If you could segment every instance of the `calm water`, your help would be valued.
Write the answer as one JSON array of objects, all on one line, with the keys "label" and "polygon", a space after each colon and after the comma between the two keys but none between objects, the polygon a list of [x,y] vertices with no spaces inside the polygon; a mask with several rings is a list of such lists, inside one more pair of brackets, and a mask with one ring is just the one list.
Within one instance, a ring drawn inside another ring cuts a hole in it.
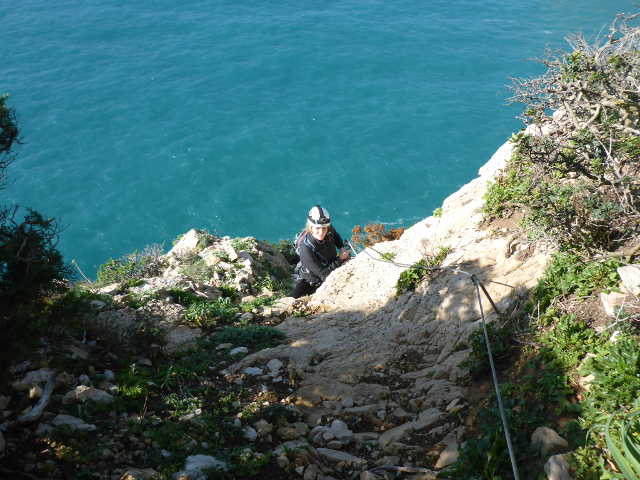
[{"label": "calm water", "polygon": [[169,247],[174,237],[192,227],[232,236],[250,235],[269,240],[292,237],[302,225],[308,208],[319,201],[329,209],[339,230],[346,235],[354,224],[374,221],[408,225],[430,214],[448,195],[475,176],[477,170],[520,124],[514,117],[521,108],[504,106],[510,77],[540,74],[541,66],[526,59],[542,56],[546,46],[566,48],[565,35],[581,30],[591,38],[620,11],[631,11],[633,1],[587,0],[580,2],[556,0],[519,2],[491,0],[381,0],[303,1],[210,1],[22,0],[12,3],[0,0],[0,92],[11,93],[10,105],[17,110],[24,143],[10,172],[10,185],[0,193],[3,201],[28,206],[60,219],[65,228],[59,245],[67,260],[76,259],[89,274],[106,260],[157,242]]}]

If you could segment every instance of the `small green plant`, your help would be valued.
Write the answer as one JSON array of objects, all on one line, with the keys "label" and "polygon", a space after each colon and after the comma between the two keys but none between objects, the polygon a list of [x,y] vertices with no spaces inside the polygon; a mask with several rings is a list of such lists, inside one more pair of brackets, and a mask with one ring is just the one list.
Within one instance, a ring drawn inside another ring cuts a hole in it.
[{"label": "small green plant", "polygon": [[[489,372],[490,365],[486,346],[483,328],[481,327],[471,334],[468,341],[471,348],[471,352],[469,356],[461,365],[461,367],[467,369],[472,377],[476,377]],[[495,362],[499,363],[509,358],[514,349],[513,334],[512,328],[506,324],[501,326],[494,322],[487,324],[487,331],[491,345],[492,354]]]},{"label": "small green plant", "polygon": [[438,218],[442,217],[443,211],[442,207],[435,208],[432,214],[434,217]]},{"label": "small green plant", "polygon": [[209,328],[217,326],[219,321],[227,322],[231,320],[238,311],[238,307],[232,303],[230,298],[220,298],[212,301],[205,300],[195,301],[188,306],[184,314],[185,319],[191,321],[199,327]]},{"label": "small green plant", "polygon": [[242,251],[251,251],[255,246],[255,240],[249,237],[250,238],[235,238],[230,241],[231,245],[237,252]]},{"label": "small green plant", "polygon": [[383,260],[390,262],[391,262],[395,259],[396,255],[396,253],[394,252],[383,252],[385,253],[381,253],[380,256]]},{"label": "small green plant", "polygon": [[274,304],[278,297],[276,296],[262,296],[264,297],[259,297],[252,301],[243,303],[240,305],[240,309],[244,312],[250,312],[255,309],[265,306],[269,306]]},{"label": "small green plant", "polygon": [[440,247],[437,253],[433,255],[429,255],[425,258],[417,262],[411,267],[401,273],[396,286],[396,294],[400,295],[408,291],[414,290],[418,284],[425,278],[429,277],[435,269],[440,266],[446,257],[452,250],[448,247]]}]

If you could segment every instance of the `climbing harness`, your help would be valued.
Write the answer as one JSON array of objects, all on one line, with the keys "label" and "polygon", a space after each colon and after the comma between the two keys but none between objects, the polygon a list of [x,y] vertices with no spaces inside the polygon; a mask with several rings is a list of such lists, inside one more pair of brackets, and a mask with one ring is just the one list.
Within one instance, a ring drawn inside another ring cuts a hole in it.
[{"label": "climbing harness", "polygon": [[[514,452],[502,399],[489,338],[482,303],[481,290],[487,298],[495,312],[500,316],[500,312],[483,284],[476,275],[465,271],[457,267],[442,267],[404,264],[389,260],[384,259],[382,253],[370,246],[362,250],[372,259],[380,262],[389,263],[402,268],[418,268],[430,271],[448,271],[467,276],[474,285],[479,306],[485,343],[489,360],[493,383],[497,399],[498,407],[504,432],[514,477],[514,480],[519,480],[519,476]],[[492,281],[488,282],[494,283],[512,288],[512,286],[503,283]],[[381,257],[377,258],[368,252],[369,248]],[[351,243],[347,241],[350,248],[357,256],[357,252]]]}]

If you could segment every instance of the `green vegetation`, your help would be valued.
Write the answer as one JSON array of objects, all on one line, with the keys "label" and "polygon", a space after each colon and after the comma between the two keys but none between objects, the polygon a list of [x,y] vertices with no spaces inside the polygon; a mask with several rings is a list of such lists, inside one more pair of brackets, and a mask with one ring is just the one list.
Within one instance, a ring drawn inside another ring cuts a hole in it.
[{"label": "green vegetation", "polygon": [[[572,476],[582,479],[618,478],[637,479],[639,472],[637,402],[640,391],[640,338],[632,316],[623,317],[616,334],[602,326],[601,312],[594,315],[595,295],[617,288],[620,281],[616,269],[624,263],[622,256],[611,253],[631,245],[640,232],[640,168],[637,161],[640,143],[640,98],[635,87],[640,77],[640,56],[636,47],[640,28],[630,25],[631,17],[618,16],[600,42],[590,46],[581,36],[572,39],[573,52],[550,55],[542,61],[548,69],[541,78],[515,80],[513,101],[524,103],[523,120],[534,128],[513,136],[514,152],[502,173],[486,191],[484,213],[487,220],[522,213],[521,227],[534,239],[548,239],[560,247],[531,295],[527,311],[509,322],[519,328],[490,332],[502,359],[503,392],[520,470],[541,473],[544,459],[528,451],[528,437],[536,426],[554,426],[570,443]],[[452,478],[509,478],[510,464],[496,415],[486,425],[478,421],[476,437],[469,440],[453,470]],[[472,382],[487,373],[476,365],[483,360],[481,335],[471,335],[472,354],[468,365]],[[495,400],[488,398],[476,418],[488,418],[495,409]],[[520,348],[509,338],[524,337]],[[528,478],[537,478],[538,473],[529,473]],[[512,351],[505,359],[501,353]]]},{"label": "green vegetation", "polygon": [[110,259],[98,268],[97,273],[97,285],[103,286],[114,283],[122,283],[125,288],[140,286],[142,277],[149,277],[159,273],[159,258],[162,253],[162,246],[155,244],[146,247],[142,252],[134,252],[117,259]]},{"label": "green vegetation", "polygon": [[408,291],[414,290],[419,283],[424,279],[432,276],[435,269],[440,266],[446,257],[452,250],[448,247],[439,247],[438,252],[432,255],[428,255],[400,274],[396,287],[396,294],[400,295]]},{"label": "green vegetation", "polygon": [[[2,335],[0,342],[0,370],[4,370],[8,359],[22,349],[30,347],[41,332],[49,326],[49,319],[41,314],[48,296],[64,290],[63,278],[71,276],[71,270],[64,264],[62,256],[56,248],[59,230],[56,221],[28,208],[23,219],[17,219],[19,208],[0,205],[0,306],[0,328]],[[13,147],[18,141],[19,132],[14,111],[6,105],[7,95],[0,95],[0,188],[4,185],[7,175],[6,170],[14,159],[11,153]]]},{"label": "green vegetation", "polygon": [[442,217],[443,211],[442,207],[435,208],[432,214],[434,217],[438,218]]},{"label": "green vegetation", "polygon": [[638,127],[640,99],[634,86],[640,76],[640,58],[635,41],[638,29],[629,25],[624,17],[619,17],[611,26],[611,34],[592,46],[580,36],[572,40],[573,52],[548,57],[543,61],[547,69],[544,76],[533,79],[518,79],[514,81],[512,101],[525,104],[523,119],[527,124],[535,124],[534,132],[547,132],[544,136],[520,133],[511,138],[515,146],[513,157],[502,174],[489,189],[486,196],[485,214],[489,217],[503,215],[516,208],[525,210],[524,224],[531,234],[549,236],[562,247],[579,250],[591,254],[596,251],[613,249],[637,235],[640,228],[640,205],[638,193],[640,185],[640,168],[637,161],[640,131]]}]

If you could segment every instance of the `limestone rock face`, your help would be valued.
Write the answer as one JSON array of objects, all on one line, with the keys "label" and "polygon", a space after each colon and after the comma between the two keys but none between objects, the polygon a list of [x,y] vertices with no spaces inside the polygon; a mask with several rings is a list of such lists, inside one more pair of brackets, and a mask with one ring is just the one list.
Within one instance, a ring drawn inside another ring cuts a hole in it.
[{"label": "limestone rock face", "polygon": [[[469,276],[474,275],[483,283],[498,309],[508,311],[520,302],[537,281],[548,262],[553,249],[530,243],[516,231],[494,232],[481,228],[483,198],[487,185],[512,154],[512,145],[506,142],[480,171],[480,175],[444,201],[441,218],[429,217],[406,230],[400,239],[375,245],[332,272],[305,306],[312,315],[288,317],[277,327],[287,334],[289,343],[249,355],[228,368],[236,373],[247,367],[264,365],[273,358],[285,361],[290,375],[299,379],[299,387],[292,395],[296,403],[313,419],[334,411],[364,416],[372,422],[385,422],[379,444],[391,445],[418,428],[436,429],[441,439],[455,427],[442,424],[444,416],[439,413],[419,419],[418,412],[444,412],[447,406],[463,404],[464,390],[457,383],[461,375],[460,364],[468,357],[470,350],[464,346],[468,336],[480,327],[481,312],[475,288]],[[390,254],[396,263],[410,265],[425,257],[437,253],[442,246],[451,249],[441,266],[448,268],[417,284],[416,289],[398,296],[395,288],[400,275],[406,268],[381,259],[381,254]],[[481,299],[482,310],[489,323],[498,317],[484,294]],[[394,424],[386,416],[399,407],[412,415]],[[396,398],[396,404],[389,411],[376,405],[388,401]]]},{"label": "limestone rock face", "polygon": [[168,253],[169,255],[180,258],[184,257],[194,252],[198,244],[199,236],[197,230],[191,229],[183,235],[176,243]]}]

